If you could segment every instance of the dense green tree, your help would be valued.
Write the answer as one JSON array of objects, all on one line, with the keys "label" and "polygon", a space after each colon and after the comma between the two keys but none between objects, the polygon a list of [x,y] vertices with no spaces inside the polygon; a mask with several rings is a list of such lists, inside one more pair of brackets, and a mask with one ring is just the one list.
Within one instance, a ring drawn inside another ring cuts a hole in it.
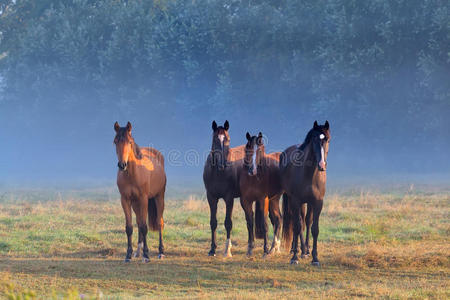
[{"label": "dense green tree", "polygon": [[[108,0],[94,1],[84,0],[1,0],[0,5],[0,75],[3,79],[2,105],[5,112],[23,106],[36,111],[51,109],[70,112],[70,115],[108,113],[116,110],[131,111],[139,105],[167,116],[167,111],[187,118],[202,114],[218,117],[232,116],[258,121],[251,111],[257,106],[278,115],[283,128],[299,128],[292,120],[332,118],[340,134],[364,141],[368,135],[375,144],[386,139],[403,151],[409,146],[422,147],[424,137],[449,126],[450,98],[450,3],[444,0],[383,0],[363,1],[323,0],[249,1],[227,0],[180,1]],[[434,134],[431,148],[448,143],[449,134]],[[87,105],[97,109],[87,112],[79,108]]]}]

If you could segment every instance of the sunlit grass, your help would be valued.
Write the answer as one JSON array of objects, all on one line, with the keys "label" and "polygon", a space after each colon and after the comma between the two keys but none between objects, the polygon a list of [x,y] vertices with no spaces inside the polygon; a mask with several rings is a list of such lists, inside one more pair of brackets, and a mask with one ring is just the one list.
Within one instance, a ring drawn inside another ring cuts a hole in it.
[{"label": "sunlit grass", "polygon": [[[223,200],[219,205],[218,256],[214,258],[207,257],[210,242],[209,211],[206,199],[197,195],[180,196],[181,200],[167,199],[165,214],[165,243],[167,255],[165,260],[157,260],[157,234],[152,231],[149,235],[151,262],[145,265],[135,258],[130,264],[123,263],[126,247],[123,214],[117,194],[110,190],[60,194],[46,191],[25,191],[4,193],[0,202],[0,296],[59,298],[99,297],[104,294],[110,297],[127,298],[156,296],[178,297],[259,298],[277,297],[358,298],[374,297],[391,298],[449,298],[450,244],[450,199],[447,192],[421,193],[417,192],[389,193],[374,192],[330,193],[326,198],[320,226],[319,251],[322,268],[311,267],[309,258],[297,266],[288,265],[290,255],[285,251],[279,256],[262,259],[262,242],[258,240],[253,259],[246,258],[247,231],[243,213],[237,199],[233,215],[233,258],[224,260],[221,256],[225,240]],[[137,228],[135,227],[134,246],[137,240]]]}]

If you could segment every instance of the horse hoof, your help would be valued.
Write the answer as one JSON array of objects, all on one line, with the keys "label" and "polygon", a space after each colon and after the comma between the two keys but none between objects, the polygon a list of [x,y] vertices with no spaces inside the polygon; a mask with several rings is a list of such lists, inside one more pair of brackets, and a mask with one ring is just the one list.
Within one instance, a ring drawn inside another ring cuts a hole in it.
[{"label": "horse hoof", "polygon": [[312,263],[311,263],[313,266],[320,267],[320,262],[318,261],[312,261]]},{"label": "horse hoof", "polygon": [[165,255],[163,254],[158,254],[158,259],[164,259],[165,257]]},{"label": "horse hoof", "polygon": [[231,258],[232,256],[231,252],[227,253],[224,253],[224,258]]},{"label": "horse hoof", "polygon": [[135,258],[138,258],[140,256],[139,253],[138,254],[137,252],[133,254],[134,259]]},{"label": "horse hoof", "polygon": [[210,251],[208,254],[208,256],[213,257],[217,256],[215,255],[217,254],[213,251]]},{"label": "horse hoof", "polygon": [[143,263],[148,263],[150,261],[149,258],[145,257],[143,257],[142,260]]},{"label": "horse hoof", "polygon": [[279,249],[278,249],[275,247],[270,247],[272,248],[268,251],[268,255],[272,255],[278,253],[279,253]]},{"label": "horse hoof", "polygon": [[291,265],[295,265],[299,264],[299,263],[298,259],[291,259],[290,263]]},{"label": "horse hoof", "polygon": [[126,263],[130,263],[131,261],[131,259],[129,258],[125,258],[124,262]]}]

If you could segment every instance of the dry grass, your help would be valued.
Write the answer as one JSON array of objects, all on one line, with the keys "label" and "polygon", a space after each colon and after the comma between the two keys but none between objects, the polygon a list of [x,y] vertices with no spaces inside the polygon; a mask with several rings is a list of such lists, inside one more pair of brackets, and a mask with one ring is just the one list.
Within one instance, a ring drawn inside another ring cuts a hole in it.
[{"label": "dry grass", "polygon": [[[13,296],[78,299],[82,297],[103,298],[230,298],[239,299],[278,298],[282,299],[303,297],[351,299],[356,298],[384,298],[439,299],[450,298],[449,282],[450,266],[450,198],[447,192],[422,193],[410,191],[402,193],[353,192],[328,195],[321,220],[319,243],[320,268],[311,267],[309,258],[296,266],[289,265],[289,254],[285,252],[278,256],[262,259],[262,241],[257,243],[253,259],[245,258],[247,234],[244,217],[239,202],[235,204],[233,220],[233,259],[223,259],[220,254],[226,239],[222,223],[218,229],[219,255],[212,258],[207,256],[210,241],[209,210],[206,200],[198,196],[188,196],[185,201],[167,200],[165,217],[166,223],[165,235],[167,258],[161,261],[156,259],[157,244],[155,232],[150,234],[151,263],[145,264],[136,259],[129,264],[123,263],[126,243],[122,210],[116,194],[108,191],[106,195],[99,191],[81,194],[47,194],[42,191],[4,194],[0,204],[0,297]],[[219,215],[220,224],[224,218],[224,205],[221,201]]]}]

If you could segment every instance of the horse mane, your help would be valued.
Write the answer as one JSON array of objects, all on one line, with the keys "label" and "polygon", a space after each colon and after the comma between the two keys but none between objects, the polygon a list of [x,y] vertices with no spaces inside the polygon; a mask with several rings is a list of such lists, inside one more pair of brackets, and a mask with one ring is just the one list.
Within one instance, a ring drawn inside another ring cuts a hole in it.
[{"label": "horse mane", "polygon": [[143,157],[140,148],[134,140],[133,138],[133,148],[132,146],[134,153],[135,157],[140,160]]},{"label": "horse mane", "polygon": [[313,130],[314,132],[314,128],[312,128],[308,133],[305,138],[303,142],[298,148],[299,149],[303,151],[304,151],[306,147],[309,143],[311,141]]}]

